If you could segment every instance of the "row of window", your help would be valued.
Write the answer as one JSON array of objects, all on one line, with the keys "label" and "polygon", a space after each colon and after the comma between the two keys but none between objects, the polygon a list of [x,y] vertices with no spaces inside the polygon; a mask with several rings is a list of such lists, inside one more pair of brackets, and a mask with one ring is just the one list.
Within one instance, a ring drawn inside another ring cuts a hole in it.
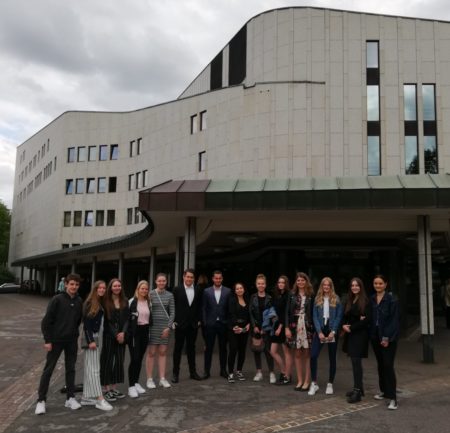
[{"label": "row of window", "polygon": [[[84,220],[83,217],[83,211],[64,211],[64,219],[63,223],[64,227],[72,227],[70,226],[79,227],[83,226],[87,227],[98,226],[105,226],[105,210],[99,210],[95,211],[95,221],[94,218],[94,210],[85,210],[84,213]],[[106,210],[106,226],[115,226],[115,210]],[[72,218],[72,213],[73,215],[73,221]]]},{"label": "row of window", "polygon": [[67,195],[75,193],[76,194],[84,194],[82,193],[92,194],[96,192],[99,193],[107,193],[105,192],[115,193],[117,188],[117,177],[109,177],[107,182],[107,177],[101,177],[97,178],[86,178],[66,179],[65,193]]},{"label": "row of window", "polygon": [[148,170],[143,170],[145,171],[134,173],[136,174],[130,174],[128,178],[128,190],[130,191],[134,189],[139,189],[148,185]]},{"label": "row of window", "polygon": [[[28,163],[28,167],[29,166],[31,171],[31,164],[34,168],[35,167],[37,162],[39,162],[40,158],[45,156],[46,150],[48,153],[49,149],[49,145],[50,141],[49,138],[46,143],[43,144],[40,150],[38,150],[38,153],[34,155],[33,159]],[[22,164],[25,160],[25,150],[23,150],[19,158],[19,163]]]},{"label": "row of window", "polygon": [[137,139],[130,141],[129,150],[129,156],[131,157],[136,156],[141,154],[142,148],[142,138],[137,138]]},{"label": "row of window", "polygon": [[100,161],[113,160],[117,160],[119,155],[119,148],[118,144],[110,144],[112,145],[87,146],[69,147],[68,150],[67,162],[70,163],[76,162],[95,161],[99,160]]},{"label": "row of window", "polygon": [[29,182],[27,186],[18,194],[17,198],[20,203],[36,188],[52,174],[53,166],[56,171],[56,156],[54,159],[54,164],[52,160],[45,166],[43,171],[38,173],[33,180]]},{"label": "row of window", "polygon": [[191,135],[197,133],[198,131],[202,131],[206,129],[207,125],[207,111],[205,110],[197,114],[192,115],[190,118],[190,131]]},{"label": "row of window", "polygon": [[134,208],[128,208],[127,211],[127,225],[136,224],[145,222],[145,218],[143,214],[141,214],[137,206]]},{"label": "row of window", "polygon": [[[36,165],[36,161],[39,162],[40,160],[40,155],[36,160],[36,155],[31,162],[22,170],[19,176],[19,182],[22,182],[28,175],[31,171]],[[46,166],[44,169],[44,178],[48,177],[49,174],[45,175],[45,171],[48,170],[49,164],[53,163],[50,161]],[[57,158],[55,157],[54,156],[54,160],[55,170],[56,168],[56,162]],[[40,154],[40,150],[38,153]]]}]

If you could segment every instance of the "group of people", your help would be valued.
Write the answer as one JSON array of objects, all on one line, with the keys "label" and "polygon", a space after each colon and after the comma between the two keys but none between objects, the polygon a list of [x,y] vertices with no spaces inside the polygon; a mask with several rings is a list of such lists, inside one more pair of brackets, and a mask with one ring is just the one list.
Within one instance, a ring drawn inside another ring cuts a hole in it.
[{"label": "group of people", "polygon": [[[380,391],[373,397],[380,400],[387,399],[389,410],[397,409],[396,382],[394,363],[399,332],[399,313],[397,299],[387,290],[387,279],[377,274],[373,280],[374,293],[369,297],[360,278],[351,279],[345,303],[340,301],[331,278],[324,277],[315,293],[308,274],[298,272],[292,288],[286,275],[279,276],[272,295],[268,293],[266,276],[258,274],[255,281],[256,292],[249,296],[244,284],[238,281],[232,289],[224,286],[222,271],[213,271],[212,286],[203,289],[195,284],[195,271],[187,268],[183,274],[183,283],[169,291],[167,285],[167,275],[161,273],[156,276],[155,288],[151,291],[147,281],[139,281],[132,299],[127,300],[120,280],[114,277],[107,286],[104,281],[96,281],[84,304],[77,294],[80,278],[75,274],[68,275],[64,281],[65,291],[55,296],[50,302],[42,322],[47,359],[41,379],[35,414],[46,413],[45,403],[51,376],[60,354],[65,351],[67,399],[64,406],[77,410],[83,405],[91,405],[101,410],[112,410],[111,403],[126,396],[117,389],[117,384],[125,383],[124,370],[125,347],[129,347],[130,359],[128,370],[128,397],[135,398],[146,392],[139,380],[144,355],[148,389],[156,388],[153,373],[156,357],[159,377],[158,386],[165,388],[172,387],[166,377],[167,351],[170,333],[174,335],[172,383],[179,383],[181,358],[186,352],[190,378],[194,380],[210,379],[215,341],[218,340],[220,375],[232,383],[246,380],[243,369],[249,339],[254,357],[256,372],[252,381],[263,381],[262,356],[266,359],[271,384],[287,385],[292,383],[294,366],[297,380],[294,389],[312,396],[318,392],[318,359],[324,346],[328,347],[329,371],[325,394],[333,394],[338,340],[344,338],[343,349],[351,360],[353,375],[353,388],[347,392],[347,402],[359,402],[364,394],[362,359],[368,357],[368,347],[370,342],[377,361]],[[83,393],[80,404],[75,398],[74,382],[78,343],[78,327],[83,321],[85,355]],[[204,339],[204,371],[201,376],[196,369],[196,338],[200,328]],[[280,375],[274,374],[276,365]]]}]

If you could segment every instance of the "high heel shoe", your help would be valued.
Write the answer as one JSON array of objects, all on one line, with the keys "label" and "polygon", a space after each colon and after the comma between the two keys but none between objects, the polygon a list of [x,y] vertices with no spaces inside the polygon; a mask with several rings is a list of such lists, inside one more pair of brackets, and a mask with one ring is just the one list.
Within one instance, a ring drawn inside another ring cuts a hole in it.
[{"label": "high heel shoe", "polygon": [[305,386],[305,383],[303,383],[301,389],[301,391],[305,392],[309,391],[310,385],[311,385],[310,383]]},{"label": "high heel shoe", "polygon": [[304,384],[299,384],[301,385],[296,385],[294,388],[295,391],[302,391],[302,385]]}]

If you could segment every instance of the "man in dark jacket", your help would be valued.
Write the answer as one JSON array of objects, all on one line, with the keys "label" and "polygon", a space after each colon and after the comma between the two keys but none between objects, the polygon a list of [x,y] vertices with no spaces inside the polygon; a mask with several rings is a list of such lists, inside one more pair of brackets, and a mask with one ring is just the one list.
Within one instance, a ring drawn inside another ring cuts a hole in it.
[{"label": "man in dark jacket", "polygon": [[82,301],[78,294],[78,290],[80,282],[80,277],[76,274],[69,274],[65,280],[65,292],[55,295],[49,303],[47,309],[46,313],[41,323],[41,327],[45,342],[44,347],[47,352],[46,363],[41,378],[38,393],[38,401],[36,407],[35,414],[40,415],[46,413],[46,399],[51,377],[57,362],[62,352],[64,351],[65,357],[65,370],[67,393],[67,399],[65,403],[65,407],[75,410],[82,407],[75,398],[75,366],[77,357],[79,328],[82,316]]}]

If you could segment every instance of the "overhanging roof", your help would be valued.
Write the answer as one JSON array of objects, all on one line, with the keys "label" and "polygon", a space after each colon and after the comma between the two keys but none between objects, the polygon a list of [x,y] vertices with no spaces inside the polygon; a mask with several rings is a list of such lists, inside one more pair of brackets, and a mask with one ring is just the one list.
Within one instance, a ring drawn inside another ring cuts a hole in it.
[{"label": "overhanging roof", "polygon": [[423,175],[347,177],[325,177],[278,179],[241,179],[219,180],[172,180],[143,191],[139,195],[139,207],[141,211],[153,212],[168,211],[274,210],[321,210],[352,209],[411,209],[450,208],[450,174],[427,174]]}]

